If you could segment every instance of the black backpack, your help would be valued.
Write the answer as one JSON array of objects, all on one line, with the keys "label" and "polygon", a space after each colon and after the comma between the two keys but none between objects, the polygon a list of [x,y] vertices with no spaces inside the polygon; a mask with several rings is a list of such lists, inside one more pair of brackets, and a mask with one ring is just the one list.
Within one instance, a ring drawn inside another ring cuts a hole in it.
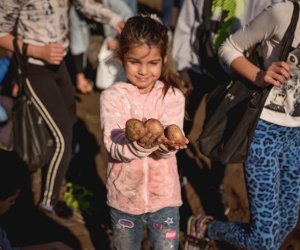
[{"label": "black backpack", "polygon": [[[223,9],[221,17],[219,21],[211,20],[212,14],[212,0],[204,0],[203,7],[202,17],[203,21],[196,29],[196,38],[192,46],[193,49],[199,57],[201,71],[206,75],[213,79],[217,81],[223,80],[227,80],[229,75],[220,64],[218,55],[216,49],[214,48],[213,41],[214,36],[217,32],[223,23],[225,19],[229,12]],[[199,0],[193,0],[194,7],[196,20],[200,21],[200,17],[198,12],[197,7]]]}]

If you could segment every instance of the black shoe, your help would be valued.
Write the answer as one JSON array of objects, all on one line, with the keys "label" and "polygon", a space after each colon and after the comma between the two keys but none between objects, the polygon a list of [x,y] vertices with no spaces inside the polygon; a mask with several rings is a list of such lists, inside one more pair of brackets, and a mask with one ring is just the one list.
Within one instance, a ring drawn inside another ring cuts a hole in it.
[{"label": "black shoe", "polygon": [[67,205],[64,201],[59,201],[54,205],[53,209],[55,214],[60,217],[66,219],[68,219],[72,217],[73,216],[73,212],[72,208],[71,208],[68,206]]}]

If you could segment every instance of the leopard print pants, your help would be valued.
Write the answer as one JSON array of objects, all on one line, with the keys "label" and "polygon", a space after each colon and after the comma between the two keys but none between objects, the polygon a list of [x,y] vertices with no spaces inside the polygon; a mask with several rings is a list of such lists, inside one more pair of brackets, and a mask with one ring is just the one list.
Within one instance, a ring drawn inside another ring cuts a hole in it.
[{"label": "leopard print pants", "polygon": [[287,127],[279,126],[259,119],[249,152],[248,158],[245,163],[245,178],[249,202],[251,219],[249,223],[233,222],[223,222],[215,220],[209,224],[208,231],[209,238],[228,242],[233,245],[250,250],[278,250],[289,232],[295,227],[298,217],[298,212],[300,201],[300,127]]}]

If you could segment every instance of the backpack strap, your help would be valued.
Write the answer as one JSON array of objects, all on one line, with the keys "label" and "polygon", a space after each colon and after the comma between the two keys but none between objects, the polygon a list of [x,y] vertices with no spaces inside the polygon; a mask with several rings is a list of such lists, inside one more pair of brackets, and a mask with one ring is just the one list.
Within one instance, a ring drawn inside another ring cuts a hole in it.
[{"label": "backpack strap", "polygon": [[204,0],[203,13],[203,15],[202,15],[204,23],[206,30],[211,30],[211,24],[212,8],[212,4],[213,0]]},{"label": "backpack strap", "polygon": [[[223,10],[222,13],[220,20],[216,21],[211,20],[212,14],[213,0],[204,0],[203,5],[202,14],[202,18],[205,30],[211,32],[216,33],[221,25],[228,14],[228,12]],[[195,18],[197,20],[200,22],[200,17],[198,11],[199,0],[192,0],[194,6]]]},{"label": "backpack strap", "polygon": [[[204,0],[203,4],[202,17],[204,25],[206,30],[210,30],[211,28],[211,24],[212,8],[212,4],[213,0]],[[198,10],[199,0],[192,0],[194,7],[195,19],[200,22],[200,18]]]},{"label": "backpack strap", "polygon": [[298,22],[299,16],[299,4],[295,1],[293,1],[294,8],[290,23],[286,31],[282,40],[282,49],[280,57],[280,60],[285,61],[286,61],[287,58],[290,51],[290,48],[294,39],[294,35],[296,27]]}]

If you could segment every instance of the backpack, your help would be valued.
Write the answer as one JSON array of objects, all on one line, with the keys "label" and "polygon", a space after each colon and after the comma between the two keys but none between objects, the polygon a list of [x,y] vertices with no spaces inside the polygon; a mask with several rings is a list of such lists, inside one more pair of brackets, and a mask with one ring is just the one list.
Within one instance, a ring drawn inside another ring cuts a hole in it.
[{"label": "backpack", "polygon": [[[224,67],[221,66],[218,55],[213,43],[214,36],[217,32],[223,23],[229,11],[223,10],[220,20],[211,20],[212,14],[212,6],[213,0],[204,0],[203,6],[202,17],[203,21],[196,29],[196,38],[192,45],[193,49],[199,57],[200,65],[201,72],[214,80],[228,80],[229,73],[224,70]],[[198,12],[197,7],[199,0],[193,0],[194,7],[196,20],[200,21],[200,17]]]}]

